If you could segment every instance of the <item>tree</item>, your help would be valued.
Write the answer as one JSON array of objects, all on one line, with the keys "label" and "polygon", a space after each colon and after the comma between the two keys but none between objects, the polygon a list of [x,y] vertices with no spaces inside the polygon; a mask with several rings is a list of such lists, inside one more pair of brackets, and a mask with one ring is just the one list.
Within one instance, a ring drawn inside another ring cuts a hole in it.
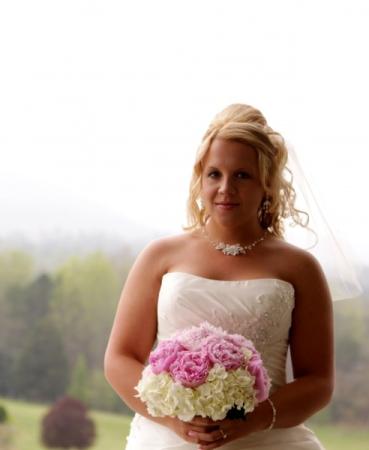
[{"label": "tree", "polygon": [[0,394],[5,396],[9,396],[13,394],[13,387],[14,389],[13,382],[14,378],[13,373],[14,369],[13,364],[13,359],[11,356],[9,351],[1,350],[0,348]]},{"label": "tree", "polygon": [[367,375],[369,368],[369,363],[361,361],[347,373],[343,371],[339,371],[336,375],[336,383],[337,387],[334,394],[330,407],[330,415],[333,422],[356,424],[367,426],[369,425],[369,411],[368,406],[369,386],[367,380]]},{"label": "tree", "polygon": [[8,421],[8,414],[6,408],[2,405],[0,403],[0,424]]},{"label": "tree", "polygon": [[31,280],[34,270],[34,264],[31,256],[21,251],[9,250],[0,253],[0,303],[4,296],[4,295],[11,286],[18,285],[24,286]]},{"label": "tree", "polygon": [[69,368],[62,340],[58,331],[49,318],[44,318],[30,330],[29,335],[25,337],[25,344],[15,364],[15,383],[17,390],[17,396],[31,400],[38,401],[53,401],[59,396],[64,393],[69,379]]},{"label": "tree", "polygon": [[133,411],[127,406],[107,381],[102,370],[98,369],[90,371],[89,383],[90,389],[89,399],[88,403],[91,408],[120,413],[127,415],[133,415]]},{"label": "tree", "polygon": [[[11,312],[11,303],[9,300],[9,291],[16,288],[20,291],[24,287],[29,283],[33,274],[33,262],[30,256],[20,251],[4,251],[0,253],[0,353],[9,360],[10,356],[9,354],[12,348],[16,348],[10,340],[17,332],[14,328]],[[0,372],[0,379],[2,379],[2,375]]]},{"label": "tree", "polygon": [[2,303],[2,309],[3,315],[0,319],[0,333],[1,337],[0,348],[0,365],[1,393],[7,395],[14,395],[14,367],[17,359],[27,343],[27,339],[30,332],[30,323],[34,326],[48,314],[50,301],[53,285],[51,278],[47,274],[42,274],[31,283],[24,285],[21,283],[17,285],[9,285]]},{"label": "tree", "polygon": [[368,384],[366,380],[369,369],[369,355],[367,343],[368,338],[369,310],[369,304],[365,298],[346,301],[334,303],[335,352],[336,365],[335,384],[335,391],[331,403],[318,415],[323,420],[338,423],[362,424],[369,425],[369,411],[367,407],[367,400],[369,393]]},{"label": "tree", "polygon": [[361,359],[364,355],[366,346],[365,341],[365,323],[364,302],[357,298],[356,300],[342,301],[335,304],[334,315],[335,341],[336,363],[337,369],[346,372],[351,370]]},{"label": "tree", "polygon": [[71,375],[71,381],[67,391],[68,395],[81,401],[85,403],[88,402],[90,390],[89,385],[89,377],[88,370],[84,356],[80,354]]},{"label": "tree", "polygon": [[102,362],[121,286],[117,273],[111,263],[102,253],[98,252],[90,255],[83,259],[75,257],[66,262],[57,272],[55,278],[55,287],[51,306],[54,322],[62,333],[70,366],[74,366],[80,354],[84,354],[88,367],[100,367]]}]

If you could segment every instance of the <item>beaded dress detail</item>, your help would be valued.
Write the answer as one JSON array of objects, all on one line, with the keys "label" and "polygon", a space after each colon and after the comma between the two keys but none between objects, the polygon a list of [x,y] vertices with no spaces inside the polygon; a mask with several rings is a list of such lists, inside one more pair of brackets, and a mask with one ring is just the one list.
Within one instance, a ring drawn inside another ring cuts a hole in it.
[{"label": "beaded dress detail", "polygon": [[[210,279],[184,272],[168,272],[163,277],[158,299],[157,312],[158,326],[157,341],[167,339],[174,333],[190,326],[198,325],[205,320],[213,325],[221,327],[228,332],[240,334],[251,340],[261,355],[272,381],[271,393],[286,383],[286,360],[288,345],[288,339],[295,299],[293,285],[286,281],[271,278],[234,281]],[[276,428],[269,431],[258,432],[219,447],[226,450],[325,450],[312,430],[302,424],[291,428]],[[131,427],[127,442],[126,450],[197,450],[197,446],[183,440],[171,430],[136,413],[131,423]]]}]

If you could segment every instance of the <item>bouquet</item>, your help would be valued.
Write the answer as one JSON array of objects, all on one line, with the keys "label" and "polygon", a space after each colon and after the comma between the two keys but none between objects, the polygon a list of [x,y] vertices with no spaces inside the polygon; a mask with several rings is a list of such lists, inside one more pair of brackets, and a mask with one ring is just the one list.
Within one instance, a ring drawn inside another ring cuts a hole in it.
[{"label": "bouquet", "polygon": [[242,417],[253,410],[257,404],[268,398],[271,382],[260,356],[251,341],[238,334],[230,334],[203,321],[199,326],[188,328],[159,343],[155,350],[150,353],[149,363],[142,372],[142,376],[136,388],[137,395],[146,405],[149,413],[153,416],[166,416],[177,417],[184,421],[190,421],[195,416],[209,417],[213,420]]}]

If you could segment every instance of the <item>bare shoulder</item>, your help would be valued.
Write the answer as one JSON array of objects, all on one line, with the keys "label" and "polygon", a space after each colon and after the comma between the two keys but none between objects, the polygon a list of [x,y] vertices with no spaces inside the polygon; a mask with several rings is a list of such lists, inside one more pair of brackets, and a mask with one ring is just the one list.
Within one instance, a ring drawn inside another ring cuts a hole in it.
[{"label": "bare shoulder", "polygon": [[325,277],[321,265],[315,256],[308,251],[282,240],[276,239],[269,244],[273,254],[277,260],[275,262],[282,267],[287,279],[298,288],[303,284],[319,280],[325,282]]},{"label": "bare shoulder", "polygon": [[145,265],[149,265],[156,274],[153,274],[154,278],[160,279],[168,270],[171,265],[173,256],[182,248],[184,248],[189,242],[189,233],[181,233],[179,234],[167,235],[152,239],[151,241],[146,244],[137,257],[134,265],[139,265],[142,261]]}]

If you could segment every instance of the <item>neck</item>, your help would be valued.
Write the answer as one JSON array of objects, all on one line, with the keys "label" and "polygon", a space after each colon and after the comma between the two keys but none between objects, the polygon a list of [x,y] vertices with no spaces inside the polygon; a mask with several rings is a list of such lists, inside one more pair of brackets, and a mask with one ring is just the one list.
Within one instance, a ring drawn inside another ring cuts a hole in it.
[{"label": "neck", "polygon": [[220,241],[229,244],[234,244],[238,243],[243,244],[248,244],[261,237],[262,237],[265,231],[259,224],[259,223],[230,226],[225,226],[218,223],[214,223],[210,217],[205,226],[206,231],[210,237],[214,240]]}]

